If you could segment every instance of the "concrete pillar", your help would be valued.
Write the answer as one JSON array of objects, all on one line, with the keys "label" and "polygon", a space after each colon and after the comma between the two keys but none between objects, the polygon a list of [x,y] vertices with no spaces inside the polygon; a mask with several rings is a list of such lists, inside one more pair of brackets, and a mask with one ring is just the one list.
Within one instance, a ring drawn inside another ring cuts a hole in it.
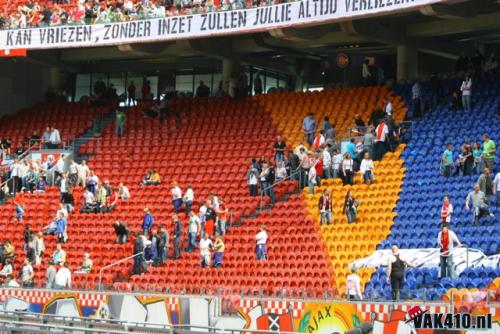
[{"label": "concrete pillar", "polygon": [[416,47],[412,46],[404,45],[399,45],[397,48],[397,81],[406,80],[413,80],[417,78],[418,72],[418,53]]},{"label": "concrete pillar", "polygon": [[233,73],[237,74],[239,72],[240,68],[240,64],[239,62],[232,59],[223,59],[222,73],[223,87],[224,90],[227,94],[228,88],[228,83]]},{"label": "concrete pillar", "polygon": [[62,72],[59,68],[55,67],[49,67],[47,71],[47,86],[51,88],[58,88],[63,86],[64,85]]},{"label": "concrete pillar", "polygon": [[299,75],[295,76],[295,91],[298,92],[302,92],[304,87],[305,82],[304,81],[304,76],[302,75]]}]

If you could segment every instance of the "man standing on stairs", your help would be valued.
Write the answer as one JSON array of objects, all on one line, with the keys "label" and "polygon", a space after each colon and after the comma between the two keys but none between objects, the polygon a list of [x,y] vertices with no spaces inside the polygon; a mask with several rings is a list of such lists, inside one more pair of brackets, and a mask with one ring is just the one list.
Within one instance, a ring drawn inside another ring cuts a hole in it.
[{"label": "man standing on stairs", "polygon": [[18,222],[22,222],[25,211],[25,205],[24,200],[25,192],[25,188],[21,188],[21,190],[14,199],[14,203],[16,212],[16,216],[15,218]]},{"label": "man standing on stairs", "polygon": [[181,246],[182,238],[182,226],[180,218],[175,214],[172,217],[172,221],[174,224],[174,233],[173,231],[174,239],[174,245],[173,243],[174,249],[174,260],[180,259],[181,255],[181,250],[182,244]]},{"label": "man standing on stairs", "polygon": [[483,137],[483,155],[484,163],[485,167],[489,168],[490,171],[495,171],[495,154],[496,150],[495,141],[491,140],[488,134],[484,134]]},{"label": "man standing on stairs", "polygon": [[331,225],[332,221],[332,214],[333,206],[331,197],[328,189],[324,189],[323,193],[320,198],[318,204],[318,208],[320,212],[320,225],[324,225],[323,224],[326,219],[328,225]]},{"label": "man standing on stairs", "polygon": [[389,131],[387,126],[384,121],[381,121],[377,126],[375,131],[376,137],[375,136],[374,153],[373,160],[376,161],[381,160],[386,152],[387,152],[387,138]]},{"label": "man standing on stairs", "polygon": [[285,154],[286,144],[285,142],[279,134],[277,137],[277,139],[274,145],[275,159],[276,163],[281,162],[283,162],[285,159]]},{"label": "man standing on stairs", "polygon": [[270,205],[274,207],[275,200],[275,196],[274,189],[273,185],[275,180],[275,172],[273,166],[267,163],[264,163],[263,166],[262,171],[260,175],[261,187],[261,191],[270,198]]},{"label": "man standing on stairs", "polygon": [[302,126],[305,136],[305,138],[308,144],[311,145],[313,144],[315,133],[317,129],[317,123],[315,119],[314,118],[312,113],[310,113],[304,118]]},{"label": "man standing on stairs", "polygon": [[455,247],[461,247],[461,243],[454,232],[448,229],[447,225],[443,225],[442,230],[438,235],[437,239],[437,243],[440,248],[440,259],[441,279],[445,277],[449,277],[454,278],[455,274],[453,267],[453,258],[451,252]]},{"label": "man standing on stairs", "polygon": [[153,227],[154,223],[154,219],[148,208],[145,208],[144,211],[144,215],[142,227],[143,233],[144,236],[148,237],[150,232]]},{"label": "man standing on stairs", "polygon": [[126,118],[125,114],[123,111],[123,110],[118,109],[116,112],[116,133],[118,137],[122,137],[124,134],[124,129]]}]

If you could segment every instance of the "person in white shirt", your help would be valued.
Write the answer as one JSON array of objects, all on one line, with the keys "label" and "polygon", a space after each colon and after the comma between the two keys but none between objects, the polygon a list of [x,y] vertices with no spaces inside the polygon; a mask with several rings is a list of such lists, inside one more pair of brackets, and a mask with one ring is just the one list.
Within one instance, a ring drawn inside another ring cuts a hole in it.
[{"label": "person in white shirt", "polygon": [[186,250],[189,254],[190,253],[196,248],[196,240],[198,234],[199,236],[201,229],[201,222],[199,218],[195,213],[194,211],[191,211],[189,215],[188,236],[188,246]]},{"label": "person in white shirt", "polygon": [[119,184],[119,189],[118,196],[120,199],[125,200],[129,199],[130,197],[129,189],[122,183]]},{"label": "person in white shirt", "polygon": [[54,168],[54,184],[59,184],[64,172],[65,156],[62,154],[58,160]]},{"label": "person in white shirt", "polygon": [[365,153],[364,158],[361,163],[360,167],[360,171],[363,178],[364,183],[371,184],[374,182],[374,165],[373,161],[370,156],[369,153]]},{"label": "person in white shirt", "polygon": [[260,231],[255,237],[257,245],[256,246],[256,254],[257,260],[266,260],[267,258],[267,242],[268,236],[265,225],[261,225],[260,230]]},{"label": "person in white shirt", "polygon": [[340,173],[343,156],[341,152],[340,153],[338,149],[336,149],[335,148],[334,153],[332,160],[332,178],[336,179],[337,178],[339,177]]},{"label": "person in white shirt", "polygon": [[87,178],[90,174],[90,170],[88,166],[87,165],[85,160],[84,159],[80,165],[77,165],[78,175],[77,185],[81,185],[83,189],[84,188],[86,187],[86,180]]},{"label": "person in white shirt", "polygon": [[448,196],[445,196],[443,200],[443,204],[441,210],[442,225],[448,224],[450,224],[453,211],[453,206],[450,202]]},{"label": "person in white shirt", "polygon": [[79,165],[74,161],[76,160],[72,160],[70,164],[68,174],[69,172],[69,177],[70,183],[75,186],[78,180],[78,167]]},{"label": "person in white shirt", "polygon": [[499,207],[500,209],[500,172],[498,172],[495,177],[493,181],[493,194],[496,194],[497,207]]},{"label": "person in white shirt", "polygon": [[392,116],[394,109],[393,111],[393,106],[391,101],[388,98],[384,98],[384,100],[386,104],[385,108],[385,112],[388,116]]},{"label": "person in white shirt", "polygon": [[315,164],[309,169],[308,178],[308,182],[309,192],[310,194],[314,194],[315,192],[315,186],[317,183],[317,172],[315,166],[317,164]]},{"label": "person in white shirt", "polygon": [[186,212],[186,216],[190,214],[192,205],[194,201],[194,192],[191,185],[187,185],[187,187],[186,191],[184,195],[184,200]]},{"label": "person in white shirt", "polygon": [[286,169],[284,165],[284,162],[281,161],[277,163],[276,175],[276,179],[277,181],[281,181],[287,178],[287,173]]},{"label": "person in white shirt", "polygon": [[11,176],[13,179],[13,185],[11,194],[14,194],[20,191],[22,184],[20,174],[21,174],[20,167],[21,169],[21,164],[18,159],[14,159],[14,162],[11,167]]},{"label": "person in white shirt", "polygon": [[461,247],[461,243],[454,232],[450,230],[445,226],[443,226],[442,231],[438,235],[437,239],[437,243],[440,248],[441,253],[440,258],[441,278],[448,277],[454,277],[455,275],[453,267],[453,260],[451,252],[455,247]]},{"label": "person in white shirt", "polygon": [[5,277],[7,277],[13,273],[13,270],[12,263],[11,259],[6,259],[5,262],[4,266],[3,266],[1,271],[0,272],[0,276]]},{"label": "person in white shirt", "polygon": [[374,153],[373,160],[377,161],[382,159],[383,155],[384,156],[388,149],[387,138],[389,133],[388,126],[382,120],[377,126],[375,130],[375,136]]},{"label": "person in white shirt", "polygon": [[61,143],[61,139],[60,135],[59,130],[54,127],[51,127],[51,130],[49,140],[49,144],[50,144],[49,148],[53,149],[57,149],[60,143]]},{"label": "person in white shirt", "polygon": [[57,272],[55,278],[55,288],[58,289],[62,289],[71,288],[72,284],[71,275],[71,271],[69,270],[67,262],[66,262],[61,265],[60,264],[60,268]]},{"label": "person in white shirt", "polygon": [[354,181],[354,162],[349,153],[345,153],[344,158],[341,165],[342,171],[343,181],[343,185],[347,185],[348,184],[353,185]]},{"label": "person in white shirt", "polygon": [[19,283],[15,280],[12,274],[11,274],[7,276],[4,285],[9,288],[18,288],[20,287]]},{"label": "person in white shirt", "polygon": [[346,296],[348,300],[362,300],[361,286],[361,282],[360,278],[357,274],[355,268],[351,269],[351,274],[348,275],[346,279]]},{"label": "person in white shirt", "polygon": [[327,179],[331,178],[332,157],[328,151],[328,147],[325,147],[323,150],[322,154],[323,168],[323,176],[326,180]]},{"label": "person in white shirt", "polygon": [[220,202],[218,197],[217,194],[213,193],[210,193],[212,206],[215,210],[218,210],[219,208]]},{"label": "person in white shirt", "polygon": [[212,246],[212,242],[208,237],[208,235],[204,235],[204,236],[200,241],[199,247],[200,249],[201,267],[206,268],[210,267],[210,263],[211,257],[210,251]]},{"label": "person in white shirt", "polygon": [[471,77],[468,75],[466,75],[463,82],[462,83],[460,89],[462,93],[462,101],[463,109],[466,111],[471,111],[471,99],[472,81]]},{"label": "person in white shirt", "polygon": [[182,206],[182,201],[183,203],[182,196],[182,192],[180,188],[178,186],[176,181],[172,182],[172,187],[170,192],[172,197],[172,202],[173,208],[175,213],[178,213]]},{"label": "person in white shirt", "polygon": [[84,192],[83,196],[85,200],[85,204],[94,205],[95,203],[95,198],[93,194],[87,188]]}]

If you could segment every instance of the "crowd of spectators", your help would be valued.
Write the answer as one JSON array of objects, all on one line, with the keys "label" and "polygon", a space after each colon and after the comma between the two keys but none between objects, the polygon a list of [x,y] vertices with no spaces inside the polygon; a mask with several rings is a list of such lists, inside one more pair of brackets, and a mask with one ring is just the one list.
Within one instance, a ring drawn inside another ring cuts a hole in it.
[{"label": "crowd of spectators", "polygon": [[76,1],[66,0],[56,0],[54,4],[29,0],[13,7],[7,2],[0,14],[0,29],[15,29],[68,25],[99,24],[170,17],[180,15],[187,15],[250,8],[284,2],[277,0],[228,0],[224,1],[216,0],[159,0],[155,1],[145,0],[106,1],[94,0],[80,0]]}]

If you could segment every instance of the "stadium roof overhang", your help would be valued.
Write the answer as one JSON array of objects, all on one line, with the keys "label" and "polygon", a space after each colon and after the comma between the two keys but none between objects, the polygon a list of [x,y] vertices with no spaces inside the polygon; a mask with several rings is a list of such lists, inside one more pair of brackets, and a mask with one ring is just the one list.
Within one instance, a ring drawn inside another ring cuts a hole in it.
[{"label": "stadium roof overhang", "polygon": [[95,71],[150,70],[158,70],[195,67],[209,69],[221,64],[212,60],[228,58],[242,62],[291,74],[298,73],[300,65],[334,55],[339,52],[363,54],[394,53],[397,45],[410,45],[416,47],[418,51],[455,59],[462,51],[470,51],[479,43],[497,44],[500,40],[500,0],[471,0],[469,1],[449,1],[443,4],[422,7],[415,11],[397,14],[302,28],[286,28],[235,36],[214,37],[201,39],[180,40],[161,43],[137,44],[89,48],[37,51],[30,52],[30,60],[58,66],[62,65],[73,71],[91,70]]}]

